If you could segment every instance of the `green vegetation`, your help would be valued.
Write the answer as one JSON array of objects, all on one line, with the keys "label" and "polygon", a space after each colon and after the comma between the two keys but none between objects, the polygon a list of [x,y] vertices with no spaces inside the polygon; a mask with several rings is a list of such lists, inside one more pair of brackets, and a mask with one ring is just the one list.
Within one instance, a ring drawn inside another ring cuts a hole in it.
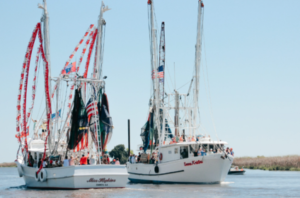
[{"label": "green vegetation", "polygon": [[0,167],[16,167],[17,165],[13,162],[11,163],[0,163]]},{"label": "green vegetation", "polygon": [[247,157],[235,158],[233,164],[233,165],[250,169],[256,169],[274,171],[300,171],[300,156],[295,155],[293,156],[287,156],[267,157],[262,156],[252,157]]},{"label": "green vegetation", "polygon": [[[125,149],[125,146],[122,144],[115,146],[109,153],[109,155],[110,157],[115,159],[118,158],[120,162],[120,164],[125,164],[127,162],[128,156],[128,149]],[[131,149],[130,153],[133,154],[133,152]]]}]

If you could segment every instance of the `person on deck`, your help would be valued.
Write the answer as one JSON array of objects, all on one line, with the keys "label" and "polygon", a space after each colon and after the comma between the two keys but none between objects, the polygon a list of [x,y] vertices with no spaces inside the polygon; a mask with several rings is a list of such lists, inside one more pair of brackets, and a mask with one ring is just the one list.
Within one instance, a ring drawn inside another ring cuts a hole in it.
[{"label": "person on deck", "polygon": [[38,163],[38,169],[40,167],[42,163],[42,160],[41,157]]},{"label": "person on deck", "polygon": [[88,151],[87,158],[87,164],[90,165],[89,153]]},{"label": "person on deck", "polygon": [[230,148],[230,153],[233,157],[234,155],[234,153],[232,148]]},{"label": "person on deck", "polygon": [[86,158],[84,154],[83,154],[81,159],[80,160],[80,165],[87,165],[87,156]]},{"label": "person on deck", "polygon": [[96,165],[96,158],[95,160],[94,155],[91,155],[90,161],[90,165]]},{"label": "person on deck", "polygon": [[202,149],[200,148],[197,153],[198,156],[201,156],[201,153]]},{"label": "person on deck", "polygon": [[179,139],[179,142],[183,142],[183,135],[181,135]]},{"label": "person on deck", "polygon": [[47,165],[46,158],[43,162],[43,167],[44,169]]},{"label": "person on deck", "polygon": [[110,163],[114,165],[116,161],[114,158],[113,161]]},{"label": "person on deck", "polygon": [[226,151],[226,154],[230,154],[229,146],[228,148],[227,146],[225,153]]},{"label": "person on deck", "polygon": [[191,141],[191,142],[195,142],[196,141],[193,135]]},{"label": "person on deck", "polygon": [[69,160],[67,156],[66,156],[63,163],[63,167],[65,167],[69,166]]},{"label": "person on deck", "polygon": [[69,166],[74,166],[75,164],[73,156],[72,155],[69,161]]},{"label": "person on deck", "polygon": [[198,156],[198,153],[197,148],[194,152],[194,157]]},{"label": "person on deck", "polygon": [[155,163],[155,159],[153,154],[150,160],[150,164],[154,164]]},{"label": "person on deck", "polygon": [[131,155],[131,163],[133,163],[134,165],[135,161],[135,156],[134,155],[135,154]]},{"label": "person on deck", "polygon": [[176,140],[175,138],[176,143],[179,143],[179,136],[176,136]]},{"label": "person on deck", "polygon": [[201,156],[206,156],[206,153],[204,148],[201,152]]},{"label": "person on deck", "polygon": [[137,161],[139,164],[141,156],[140,152],[138,154]]},{"label": "person on deck", "polygon": [[119,159],[117,158],[115,162],[115,165],[120,165]]},{"label": "person on deck", "polygon": [[75,156],[74,163],[75,165],[79,165],[79,161],[80,161],[78,156]]}]

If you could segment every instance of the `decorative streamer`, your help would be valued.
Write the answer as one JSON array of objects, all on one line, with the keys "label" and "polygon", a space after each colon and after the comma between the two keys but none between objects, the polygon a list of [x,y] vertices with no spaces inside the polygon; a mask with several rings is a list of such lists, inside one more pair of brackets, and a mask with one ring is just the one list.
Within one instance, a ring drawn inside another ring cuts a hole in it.
[{"label": "decorative streamer", "polygon": [[29,107],[29,112],[27,114],[27,123],[28,121],[28,120],[30,117],[32,110],[33,109],[35,100],[36,86],[37,73],[38,67],[39,56],[41,52],[40,46],[39,48],[36,56],[36,63],[35,61],[36,66],[35,67],[33,83],[32,90],[32,104],[30,109]]},{"label": "decorative streamer", "polygon": [[21,102],[22,90],[24,78],[24,73],[27,66],[27,61],[29,56],[30,48],[32,45],[32,43],[36,36],[38,30],[38,26],[40,25],[37,24],[32,34],[32,36],[29,42],[26,52],[23,64],[21,73],[21,77],[19,85],[19,91],[17,101],[17,109],[16,126],[16,130],[19,135],[17,135],[18,137],[19,142],[21,143],[21,137],[20,133],[21,133],[20,129],[21,119]]},{"label": "decorative streamer", "polygon": [[[46,63],[44,68],[45,72],[45,89],[46,97],[47,119],[47,129],[48,133],[45,140],[45,148],[43,157],[43,161],[45,159],[46,151],[47,139],[50,133],[49,125],[51,112],[51,104],[49,90],[49,72],[48,63],[45,56],[42,43],[43,41],[41,31],[41,26],[39,22],[35,28],[33,32],[32,36],[28,45],[22,69],[17,104],[17,132],[20,135],[16,135],[21,145],[21,138],[25,136],[25,140],[24,140],[26,152],[28,152],[27,137],[29,134],[29,130],[27,125],[28,117],[30,116],[32,108],[33,108],[35,95],[36,77],[37,65],[35,71],[34,83],[33,88],[33,100],[32,107],[26,115],[26,111],[27,91],[28,80],[30,65],[32,51],[35,41],[36,36],[38,35],[40,43],[38,53],[41,53],[44,62]],[[23,82],[24,80],[24,84],[23,107],[23,123],[20,123],[21,115],[21,99]],[[20,134],[20,124],[24,131]],[[38,55],[37,56],[36,65],[38,61]],[[25,80],[24,75],[25,71],[26,73]],[[42,167],[42,164],[41,166],[38,173]]]},{"label": "decorative streamer", "polygon": [[[62,71],[67,67],[72,59],[79,48],[80,46],[83,42],[85,38],[89,33],[90,31],[94,26],[92,23],[86,32],[83,37],[80,41],[79,43],[75,48],[73,52],[69,57],[69,58],[64,67]],[[54,90],[53,90],[51,98],[55,97],[54,96],[54,94],[57,88],[58,84],[59,81],[57,81],[54,87]],[[61,79],[62,75],[62,73],[60,76]]]}]

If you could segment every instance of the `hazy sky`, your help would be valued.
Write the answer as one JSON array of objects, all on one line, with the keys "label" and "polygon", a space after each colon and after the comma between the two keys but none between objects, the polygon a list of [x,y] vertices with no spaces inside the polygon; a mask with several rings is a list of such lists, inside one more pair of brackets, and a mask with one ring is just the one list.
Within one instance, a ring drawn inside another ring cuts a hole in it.
[{"label": "hazy sky", "polygon": [[[204,11],[204,30],[200,87],[200,101],[201,123],[206,132],[216,139],[216,132],[220,139],[229,142],[230,147],[234,148],[236,156],[253,156],[262,155],[269,156],[299,154],[300,126],[300,29],[299,0],[280,1],[276,0],[242,0],[230,0],[226,1],[206,0]],[[106,25],[105,47],[103,73],[108,76],[105,84],[115,128],[108,150],[121,143],[127,147],[127,119],[131,119],[131,147],[136,153],[137,145],[141,143],[140,131],[146,120],[150,93],[150,66],[147,0],[134,0],[126,1],[108,0],[104,3],[113,9],[105,13]],[[0,1],[0,41],[1,79],[0,120],[1,126],[0,151],[1,155],[0,162],[10,162],[15,160],[18,144],[15,135],[15,126],[17,95],[21,69],[27,45],[34,27],[40,20],[43,11],[36,6],[43,0],[20,1],[18,0]],[[192,77],[195,51],[197,10],[197,0],[181,1],[162,0],[154,2],[158,28],[163,20],[166,25],[166,61],[167,65],[166,86],[168,94],[175,88],[174,75],[177,89],[184,85],[179,91],[187,94],[188,84]],[[97,24],[101,1],[96,0],[82,1],[54,1],[48,0],[48,8],[50,19],[50,28],[52,75],[57,76],[77,44],[90,24]],[[34,116],[38,114],[42,98],[37,98]],[[39,89],[43,88],[42,69],[39,80]],[[28,106],[32,103],[29,91]],[[80,52],[76,55],[75,60],[79,60]],[[28,83],[32,83],[32,71]],[[35,50],[31,60],[34,64]]]}]

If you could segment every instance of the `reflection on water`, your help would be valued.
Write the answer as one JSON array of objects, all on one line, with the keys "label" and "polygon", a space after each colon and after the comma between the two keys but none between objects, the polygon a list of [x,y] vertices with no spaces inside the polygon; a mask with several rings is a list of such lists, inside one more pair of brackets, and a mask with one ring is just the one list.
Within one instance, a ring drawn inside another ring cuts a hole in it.
[{"label": "reflection on water", "polygon": [[208,185],[194,185],[172,184],[136,184],[128,183],[126,188],[122,189],[100,189],[78,190],[41,190],[27,189],[22,178],[19,177],[16,168],[0,168],[0,197],[57,197],[73,197],[77,198],[100,197],[120,197],[124,198],[129,197],[161,197],[166,198],[170,197],[174,198],[195,197],[217,197],[215,198],[227,197],[300,197],[300,172],[275,172],[255,170],[247,170],[245,175],[231,175],[227,176],[226,180],[220,184]]}]

